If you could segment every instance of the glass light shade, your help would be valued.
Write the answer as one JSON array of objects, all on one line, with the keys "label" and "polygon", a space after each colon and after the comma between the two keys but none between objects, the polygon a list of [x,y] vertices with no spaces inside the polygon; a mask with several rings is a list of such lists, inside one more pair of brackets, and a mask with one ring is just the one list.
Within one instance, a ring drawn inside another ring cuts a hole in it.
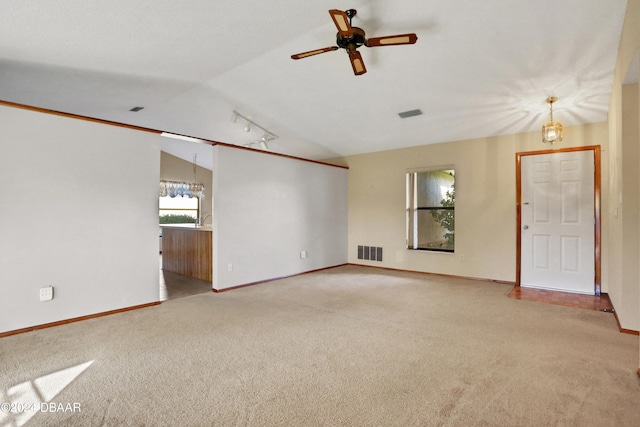
[{"label": "glass light shade", "polygon": [[545,125],[543,125],[542,130],[542,138],[543,142],[552,144],[558,141],[562,141],[562,137],[563,127],[561,123],[551,121]]}]

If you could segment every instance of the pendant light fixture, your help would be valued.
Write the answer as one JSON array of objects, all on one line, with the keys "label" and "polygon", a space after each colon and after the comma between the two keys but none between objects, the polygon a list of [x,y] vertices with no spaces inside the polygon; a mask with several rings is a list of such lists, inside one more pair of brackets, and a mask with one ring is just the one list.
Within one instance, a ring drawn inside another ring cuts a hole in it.
[{"label": "pendant light fixture", "polygon": [[547,143],[553,144],[557,141],[562,141],[562,137],[563,125],[558,122],[554,122],[553,117],[553,103],[557,101],[557,97],[549,97],[546,101],[550,106],[550,121],[546,124],[542,126],[542,142]]}]

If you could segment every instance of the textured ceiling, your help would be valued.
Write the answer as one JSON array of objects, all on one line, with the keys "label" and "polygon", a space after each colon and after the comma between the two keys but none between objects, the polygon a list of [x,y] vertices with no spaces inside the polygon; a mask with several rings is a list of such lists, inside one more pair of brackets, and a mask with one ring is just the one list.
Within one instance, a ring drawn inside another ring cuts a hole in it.
[{"label": "textured ceiling", "polygon": [[[67,0],[61,1],[7,0],[0,2],[0,99],[239,145],[247,144],[260,138],[260,131],[244,132],[242,120],[230,121],[234,109],[280,137],[268,145],[275,152],[315,159],[442,142],[538,130],[548,116],[547,96],[558,96],[553,116],[567,125],[606,121],[615,63],[625,9],[626,0],[483,0],[330,1],[168,0]],[[355,77],[343,49],[295,61],[289,55],[335,44],[335,29],[327,10],[357,8],[358,12],[352,24],[363,28],[369,37],[415,32],[419,38],[415,45],[360,48],[368,73]],[[397,113],[418,108],[425,113],[420,116],[401,120]],[[128,111],[134,106],[145,107],[138,113]]]}]

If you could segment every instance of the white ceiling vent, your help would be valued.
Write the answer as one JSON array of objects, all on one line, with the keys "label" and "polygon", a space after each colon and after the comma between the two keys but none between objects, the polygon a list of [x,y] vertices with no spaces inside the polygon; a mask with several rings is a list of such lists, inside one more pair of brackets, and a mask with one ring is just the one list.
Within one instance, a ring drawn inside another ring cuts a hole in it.
[{"label": "white ceiling vent", "polygon": [[410,117],[422,115],[422,111],[419,109],[413,109],[415,110],[411,110],[399,113],[400,118],[408,118]]}]

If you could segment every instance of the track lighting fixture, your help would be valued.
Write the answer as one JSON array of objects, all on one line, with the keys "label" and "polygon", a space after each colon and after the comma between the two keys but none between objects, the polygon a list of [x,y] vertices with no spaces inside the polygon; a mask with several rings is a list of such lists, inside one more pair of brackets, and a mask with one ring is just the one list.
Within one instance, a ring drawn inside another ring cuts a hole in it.
[{"label": "track lighting fixture", "polygon": [[275,139],[274,135],[270,133],[266,133],[259,139],[243,145],[246,147],[251,147],[255,145],[259,145],[263,150],[270,150],[270,148],[268,144],[268,141]]},{"label": "track lighting fixture", "polygon": [[267,136],[266,134],[262,136],[259,142],[261,146],[264,150],[269,150],[269,147],[267,143],[268,139],[268,134]]},{"label": "track lighting fixture", "polygon": [[246,132],[250,132],[252,128],[256,128],[262,131],[264,135],[258,140],[244,145],[246,146],[251,146],[256,144],[260,145],[261,149],[267,150],[269,149],[268,142],[279,137],[236,111],[233,111],[232,120],[235,123],[238,117],[239,118],[245,121],[245,125],[243,129]]}]

